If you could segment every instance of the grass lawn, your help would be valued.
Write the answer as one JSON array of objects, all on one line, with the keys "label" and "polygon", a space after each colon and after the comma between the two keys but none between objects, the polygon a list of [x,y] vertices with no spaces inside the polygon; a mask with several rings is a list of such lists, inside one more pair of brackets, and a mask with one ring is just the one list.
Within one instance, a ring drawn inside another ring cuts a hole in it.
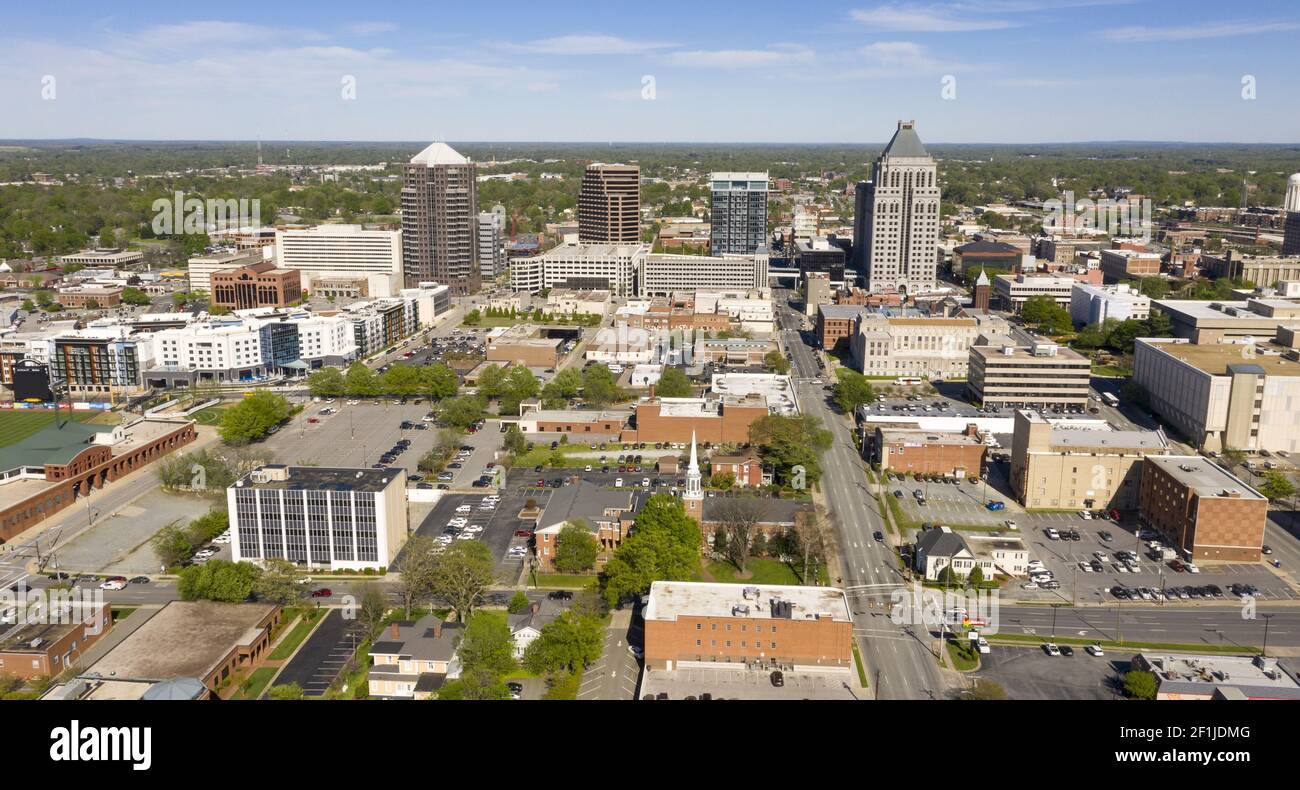
[{"label": "grass lawn", "polygon": [[869,684],[856,640],[852,644],[853,655],[858,678],[862,687],[869,688]]},{"label": "grass lawn", "polygon": [[969,647],[964,647],[951,640],[946,641],[947,651],[952,663],[953,668],[959,671],[971,671],[979,667],[978,654],[971,651]]},{"label": "grass lawn", "polygon": [[565,674],[557,680],[553,679],[550,687],[542,699],[548,700],[576,700],[580,686],[582,674],[575,672]]},{"label": "grass lawn", "polygon": [[239,690],[234,697],[235,699],[252,700],[258,699],[279,668],[273,667],[263,667],[254,671],[241,685]]},{"label": "grass lawn", "polygon": [[314,610],[303,615],[290,632],[277,646],[270,655],[270,660],[281,660],[289,658],[306,638],[320,618],[323,610]]},{"label": "grass lawn", "polygon": [[538,588],[583,589],[597,580],[597,575],[573,574],[536,574],[536,583]]},{"label": "grass lawn", "polygon": [[111,610],[111,615],[115,623],[127,617],[135,611],[139,607],[113,607]]},{"label": "grass lawn", "polygon": [[[0,447],[12,445],[40,431],[54,422],[55,414],[53,410],[37,410],[25,411],[0,411]],[[70,412],[61,409],[59,413],[61,420],[70,418],[74,421],[83,422],[91,422],[93,417],[98,416],[98,412]]]},{"label": "grass lawn", "polygon": [[1219,645],[1163,643],[1126,640],[1120,642],[1059,636],[1053,638],[1046,635],[1012,634],[985,634],[990,642],[1014,642],[1038,645],[1051,641],[1057,644],[1079,645],[1100,644],[1106,649],[1125,650],[1139,649],[1212,654],[1247,654],[1260,652],[1258,646],[1242,645]]},{"label": "grass lawn", "polygon": [[199,425],[218,425],[229,407],[221,406],[213,406],[197,412],[191,416]]},{"label": "grass lawn", "polygon": [[747,562],[748,570],[753,575],[749,578],[740,578],[737,568],[728,561],[709,562],[706,567],[709,574],[719,583],[744,583],[794,585],[800,585],[804,583],[800,576],[801,567],[798,571],[791,565],[775,559],[752,558]]},{"label": "grass lawn", "polygon": [[1132,375],[1132,371],[1128,369],[1110,365],[1097,364],[1093,364],[1091,368],[1091,374],[1095,376],[1110,377],[1128,377]]}]

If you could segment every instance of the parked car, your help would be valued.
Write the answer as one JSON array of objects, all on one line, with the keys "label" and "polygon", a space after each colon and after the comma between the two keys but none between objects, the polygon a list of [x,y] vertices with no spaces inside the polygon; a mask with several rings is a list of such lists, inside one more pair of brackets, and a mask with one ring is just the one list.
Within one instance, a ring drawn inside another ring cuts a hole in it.
[{"label": "parked car", "polygon": [[1048,655],[1055,657],[1061,655],[1061,650],[1055,643],[1044,643],[1043,648]]},{"label": "parked car", "polygon": [[311,598],[326,598],[332,596],[332,590],[329,588],[319,588],[311,592]]},{"label": "parked car", "polygon": [[784,677],[783,672],[779,670],[776,670],[770,673],[770,681],[773,687],[784,687]]}]

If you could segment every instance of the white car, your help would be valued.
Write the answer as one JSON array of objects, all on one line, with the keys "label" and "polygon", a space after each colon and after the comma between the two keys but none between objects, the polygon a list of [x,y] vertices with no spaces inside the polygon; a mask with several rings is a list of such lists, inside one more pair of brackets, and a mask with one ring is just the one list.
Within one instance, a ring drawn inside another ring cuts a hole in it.
[{"label": "white car", "polygon": [[1092,520],[1093,516],[1091,512],[1086,510],[1082,510],[1084,511],[1080,511],[1080,516],[1085,520]]},{"label": "white car", "polygon": [[111,580],[103,582],[99,585],[100,589],[112,591],[121,590],[127,586],[127,582],[120,580]]},{"label": "white car", "polygon": [[621,478],[617,478],[614,483],[615,487],[622,487],[623,485],[623,479]]},{"label": "white car", "polygon": [[643,478],[640,485],[644,488],[649,488],[651,482],[649,478]]},{"label": "white car", "polygon": [[455,509],[455,513],[467,513],[471,512],[472,508],[470,505],[467,504],[459,506]]},{"label": "white car", "polygon": [[1038,583],[1033,581],[1022,583],[1021,588],[1025,590],[1034,590],[1039,589]]},{"label": "white car", "polygon": [[359,405],[360,401],[355,399],[347,401],[347,405],[352,406]]},{"label": "white car", "polygon": [[586,465],[584,471],[590,473],[593,469],[591,465]]},{"label": "white car", "polygon": [[1086,573],[1090,573],[1094,571],[1090,564],[1086,561],[1079,561],[1078,564],[1079,569]]},{"label": "white car", "polygon": [[1120,573],[1127,573],[1131,572],[1127,565],[1117,562],[1112,564],[1116,571]]},{"label": "white car", "polygon": [[984,654],[991,653],[991,649],[987,640],[982,636],[977,639],[977,645],[979,653]]},{"label": "white car", "polygon": [[475,539],[475,535],[467,532],[461,534],[456,537],[456,540],[471,540]]},{"label": "white car", "polygon": [[1056,657],[1061,655],[1059,647],[1053,643],[1045,643],[1044,648],[1048,655]]},{"label": "white car", "polygon": [[1109,558],[1106,552],[1098,550],[1093,552],[1094,557],[1095,557],[1102,562],[1108,562]]},{"label": "white car", "polygon": [[1048,528],[1045,532],[1046,537],[1051,540],[1059,540],[1060,536],[1059,532],[1053,528]]},{"label": "white car", "polygon": [[1188,562],[1184,564],[1185,570],[1190,573],[1200,573],[1200,570],[1198,566],[1191,562]]},{"label": "white car", "polygon": [[1104,652],[1100,645],[1088,645],[1084,650],[1090,655],[1096,657],[1100,657],[1104,656]]}]

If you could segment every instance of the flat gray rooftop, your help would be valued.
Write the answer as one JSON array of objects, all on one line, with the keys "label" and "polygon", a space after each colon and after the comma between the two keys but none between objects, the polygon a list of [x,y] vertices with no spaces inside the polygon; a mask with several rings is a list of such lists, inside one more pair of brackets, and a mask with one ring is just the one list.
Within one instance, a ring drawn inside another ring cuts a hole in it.
[{"label": "flat gray rooftop", "polygon": [[1146,462],[1156,464],[1175,479],[1195,491],[1198,495],[1207,497],[1223,495],[1225,491],[1235,493],[1246,499],[1264,499],[1264,497],[1242,481],[1222,468],[1199,456],[1148,456]]},{"label": "flat gray rooftop", "polygon": [[[770,601],[774,599],[792,604],[791,620],[811,619],[817,615],[828,615],[837,621],[847,622],[851,620],[848,603],[843,590],[837,588],[804,586],[747,584],[725,584],[673,581],[657,581],[652,584],[644,616],[645,620],[674,620],[680,616],[735,617],[749,619],[787,619],[772,617]],[[736,613],[737,606],[748,606],[748,613]]]}]

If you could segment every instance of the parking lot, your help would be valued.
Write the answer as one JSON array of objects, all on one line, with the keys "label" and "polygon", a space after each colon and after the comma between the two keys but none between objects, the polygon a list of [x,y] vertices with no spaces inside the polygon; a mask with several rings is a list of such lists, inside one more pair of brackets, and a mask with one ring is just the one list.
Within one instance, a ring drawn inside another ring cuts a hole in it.
[{"label": "parking lot", "polygon": [[[991,464],[988,468],[988,481],[965,479],[957,483],[917,481],[909,476],[898,482],[896,473],[883,483],[890,496],[894,497],[908,515],[916,521],[950,525],[964,525],[990,527],[1002,525],[1008,518],[1019,520],[1023,512],[1010,496],[1005,476],[1008,464]],[[1002,502],[1005,506],[1002,510],[992,511],[985,506],[988,501]],[[924,497],[925,505],[920,504],[917,491]]]},{"label": "parking lot", "polygon": [[345,620],[342,609],[330,609],[322,621],[276,678],[277,685],[295,683],[302,687],[306,696],[321,696],[337,678],[361,641],[361,626],[355,621]]},{"label": "parking lot", "polygon": [[981,667],[972,677],[997,683],[1006,691],[1008,698],[1019,700],[1043,699],[1058,700],[1100,700],[1116,698],[1119,688],[1116,684],[1118,676],[1127,671],[1132,652],[1094,657],[1079,648],[1074,648],[1072,656],[1050,656],[1040,647],[1019,647],[994,644],[990,653],[980,655]]},{"label": "parking lot", "polygon": [[[1179,572],[1166,561],[1157,561],[1148,556],[1146,542],[1137,539],[1137,521],[1127,516],[1118,523],[1097,519],[1086,520],[1074,513],[1032,513],[1019,517],[1020,531],[1034,558],[1041,560],[1061,584],[1058,590],[1022,590],[1020,581],[1013,584],[1005,591],[1015,599],[1046,602],[1071,601],[1082,603],[1115,602],[1115,597],[1107,591],[1118,585],[1126,588],[1147,587],[1156,590],[1194,586],[1218,585],[1227,599],[1232,597],[1229,587],[1234,584],[1248,584],[1257,588],[1257,598],[1265,601],[1300,600],[1300,595],[1281,578],[1261,563],[1213,563],[1198,565],[1199,573]],[[1116,555],[1120,550],[1137,553],[1136,572],[1121,571]],[[1049,527],[1060,531],[1077,530],[1080,540],[1051,540],[1045,532]],[[1084,570],[1079,562],[1090,563],[1094,560],[1102,564],[1103,571]],[[1182,605],[1199,599],[1174,597]],[[1111,540],[1103,540],[1102,533],[1108,533]],[[1094,553],[1103,552],[1104,559]]]},{"label": "parking lot", "polygon": [[[527,559],[527,554],[515,556],[509,552],[513,547],[529,547],[529,538],[514,534],[519,530],[532,525],[521,521],[518,516],[528,498],[536,499],[543,508],[550,494],[525,496],[517,492],[502,491],[500,504],[489,510],[482,507],[486,494],[478,495],[451,493],[444,495],[418,528],[418,534],[437,539],[445,535],[453,541],[466,534],[487,545],[495,561],[498,579],[504,583],[514,584],[517,580]],[[464,526],[448,528],[455,518],[465,518]],[[401,556],[400,552],[392,567],[400,567]],[[467,512],[460,509],[469,507]]]}]

